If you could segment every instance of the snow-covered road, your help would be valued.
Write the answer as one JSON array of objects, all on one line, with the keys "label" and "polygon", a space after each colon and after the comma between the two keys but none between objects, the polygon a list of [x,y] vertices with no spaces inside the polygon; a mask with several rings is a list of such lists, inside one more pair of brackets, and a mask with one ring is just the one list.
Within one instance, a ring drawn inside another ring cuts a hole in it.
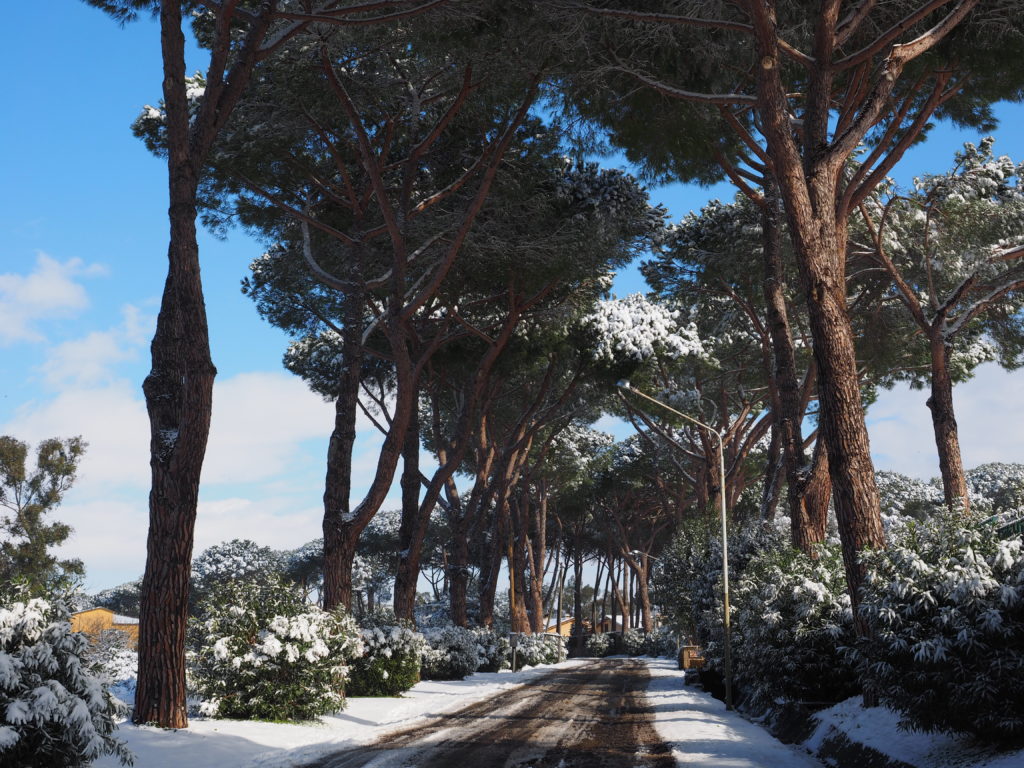
[{"label": "snow-covered road", "polygon": [[[671,660],[612,658],[601,660],[575,660],[555,666],[512,673],[474,675],[461,682],[422,682],[400,699],[351,699],[345,712],[314,724],[298,725],[198,719],[184,732],[123,725],[118,734],[137,755],[137,768],[299,768],[402,768],[490,768],[500,766],[527,768],[602,768],[642,766],[657,768],[820,768],[820,764],[799,748],[785,746],[702,691],[682,686],[682,677]],[[117,763],[107,758],[96,763],[97,768],[111,768]]]}]

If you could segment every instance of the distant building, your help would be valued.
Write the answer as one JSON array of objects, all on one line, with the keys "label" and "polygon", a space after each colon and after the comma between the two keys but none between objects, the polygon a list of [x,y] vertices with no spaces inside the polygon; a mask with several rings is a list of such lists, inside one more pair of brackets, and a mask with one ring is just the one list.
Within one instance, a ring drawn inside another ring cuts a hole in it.
[{"label": "distant building", "polygon": [[562,619],[560,623],[553,623],[544,630],[545,634],[558,634],[564,637],[569,637],[572,633],[572,628],[574,623],[574,619],[570,617]]},{"label": "distant building", "polygon": [[71,620],[72,631],[81,632],[96,638],[103,631],[113,629],[125,632],[129,636],[132,647],[138,647],[139,619],[116,614],[112,610],[105,608],[91,608],[71,614]]}]

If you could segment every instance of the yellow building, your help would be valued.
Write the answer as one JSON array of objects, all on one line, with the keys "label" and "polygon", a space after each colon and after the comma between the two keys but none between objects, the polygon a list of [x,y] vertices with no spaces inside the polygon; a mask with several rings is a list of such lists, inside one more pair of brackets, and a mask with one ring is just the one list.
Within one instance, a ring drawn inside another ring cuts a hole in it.
[{"label": "yellow building", "polygon": [[559,623],[553,623],[545,629],[545,634],[558,634],[564,637],[569,637],[572,633],[574,618],[565,618]]},{"label": "yellow building", "polygon": [[132,647],[136,647],[138,643],[139,619],[116,614],[112,610],[104,608],[92,608],[72,614],[71,619],[72,631],[85,633],[95,638],[103,631],[113,629],[125,632],[130,638]]}]

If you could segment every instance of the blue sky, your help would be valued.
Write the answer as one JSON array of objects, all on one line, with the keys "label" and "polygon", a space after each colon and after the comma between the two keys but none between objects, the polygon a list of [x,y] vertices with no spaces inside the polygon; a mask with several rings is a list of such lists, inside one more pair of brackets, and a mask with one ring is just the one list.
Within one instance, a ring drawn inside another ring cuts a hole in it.
[{"label": "blue sky", "polygon": [[[148,482],[148,428],[140,386],[148,368],[148,345],[166,270],[166,169],[130,133],[129,126],[144,104],[158,102],[161,77],[157,25],[149,19],[123,28],[77,0],[50,0],[44,3],[19,3],[9,8],[0,36],[8,61],[19,63],[6,79],[5,107],[0,114],[0,340],[0,432],[31,441],[80,433],[91,444],[76,484],[58,515],[76,528],[66,551],[87,561],[89,589],[103,588],[140,575],[144,562]],[[238,287],[249,261],[261,253],[261,244],[235,231],[223,242],[203,234],[201,250],[214,360],[218,368],[213,425],[196,532],[196,551],[232,537],[249,538],[278,548],[295,547],[319,535],[323,461],[333,410],[279,366],[286,337],[261,321]],[[956,391],[967,467],[990,460],[1019,461],[1024,421],[1016,404],[1022,377],[987,368]],[[884,395],[871,411],[872,444],[879,466],[925,477],[937,474],[924,393],[902,390]],[[946,169],[956,147],[978,136],[943,128],[904,159],[895,175],[905,183],[913,174]],[[714,196],[732,197],[727,184],[711,190],[675,185],[653,193],[677,218]],[[1002,108],[996,151],[1024,160],[1023,108]],[[361,434],[355,475],[365,477],[372,468],[377,440],[369,428]],[[620,294],[643,288],[635,270],[628,270],[615,287]]]}]

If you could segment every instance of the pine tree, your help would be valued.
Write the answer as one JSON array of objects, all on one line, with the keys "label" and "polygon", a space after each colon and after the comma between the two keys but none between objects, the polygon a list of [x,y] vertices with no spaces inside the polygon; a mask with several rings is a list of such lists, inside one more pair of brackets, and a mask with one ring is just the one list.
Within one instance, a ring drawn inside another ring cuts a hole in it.
[{"label": "pine tree", "polygon": [[75,479],[79,462],[87,446],[80,436],[67,439],[52,438],[41,442],[37,447],[35,469],[27,467],[29,444],[7,435],[0,437],[0,504],[8,513],[0,519],[0,585],[22,585],[30,597],[43,596],[69,586],[75,577],[84,574],[81,560],[61,560],[48,550],[66,541],[73,530],[63,522],[48,522],[45,516],[58,506]]}]

